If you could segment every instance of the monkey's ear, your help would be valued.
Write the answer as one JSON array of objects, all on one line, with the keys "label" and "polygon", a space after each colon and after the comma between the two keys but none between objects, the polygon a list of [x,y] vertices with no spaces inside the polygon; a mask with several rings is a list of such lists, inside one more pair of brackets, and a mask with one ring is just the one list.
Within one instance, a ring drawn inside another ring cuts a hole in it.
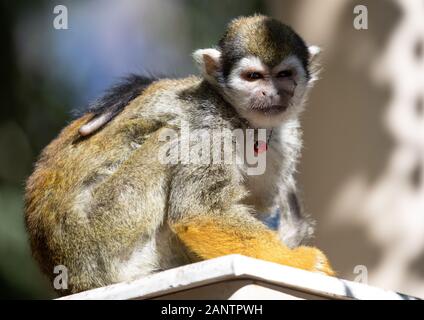
[{"label": "monkey's ear", "polygon": [[309,55],[309,67],[310,75],[309,84],[312,85],[316,80],[317,82],[318,78],[320,71],[320,65],[318,57],[319,56],[321,52],[321,48],[317,46],[312,45],[308,47]]},{"label": "monkey's ear", "polygon": [[210,48],[208,49],[198,49],[193,53],[193,57],[201,73],[204,77],[210,81],[216,82],[218,77],[221,70],[221,53],[218,49]]},{"label": "monkey's ear", "polygon": [[309,58],[310,62],[312,62],[319,56],[321,52],[321,48],[317,46],[313,45],[312,45],[308,47],[309,54]]}]

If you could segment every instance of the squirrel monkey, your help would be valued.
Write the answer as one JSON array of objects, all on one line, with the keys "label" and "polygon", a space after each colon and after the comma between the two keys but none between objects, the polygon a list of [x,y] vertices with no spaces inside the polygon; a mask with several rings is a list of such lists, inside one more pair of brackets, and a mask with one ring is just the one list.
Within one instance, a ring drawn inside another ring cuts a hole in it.
[{"label": "squirrel monkey", "polygon": [[[282,225],[280,235],[263,224],[263,212],[272,212],[277,205],[285,211],[297,211],[296,188],[293,176],[301,145],[298,117],[303,108],[307,92],[313,83],[312,62],[313,55],[304,42],[291,28],[272,18],[257,15],[235,19],[231,22],[216,48],[196,50],[193,55],[202,75],[173,80],[164,79],[151,82],[135,75],[122,86],[116,87],[81,117],[70,124],[43,151],[26,186],[25,217],[33,254],[44,273],[54,278],[53,270],[56,265],[65,265],[68,270],[68,294],[135,278],[196,261],[236,253],[302,269],[333,275],[332,270],[325,255],[314,247],[288,245],[283,242],[288,227]],[[265,128],[267,139],[258,152],[266,153],[266,171],[261,175],[248,175],[245,163],[234,162],[216,163],[165,163],[157,159],[165,144],[176,149],[182,142],[179,136],[172,142],[160,139],[168,130],[182,131],[181,121],[188,122],[192,131],[217,129],[242,130]]]}]

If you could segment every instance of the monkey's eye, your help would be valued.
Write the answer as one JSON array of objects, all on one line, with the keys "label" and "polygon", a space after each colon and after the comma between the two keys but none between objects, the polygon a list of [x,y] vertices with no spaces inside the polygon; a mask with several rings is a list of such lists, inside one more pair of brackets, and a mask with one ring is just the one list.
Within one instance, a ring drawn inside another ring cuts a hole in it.
[{"label": "monkey's eye", "polygon": [[277,74],[277,78],[289,78],[293,76],[293,71],[291,70],[284,70],[282,71],[281,71]]},{"label": "monkey's eye", "polygon": [[264,78],[264,76],[259,72],[248,72],[244,74],[244,78],[249,81],[253,81]]}]

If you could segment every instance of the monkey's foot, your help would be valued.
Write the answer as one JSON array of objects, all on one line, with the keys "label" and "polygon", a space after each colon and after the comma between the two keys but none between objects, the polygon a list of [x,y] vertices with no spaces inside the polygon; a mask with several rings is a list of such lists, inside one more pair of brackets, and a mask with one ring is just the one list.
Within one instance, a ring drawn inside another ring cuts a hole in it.
[{"label": "monkey's foot", "polygon": [[325,254],[318,249],[314,247],[310,247],[302,246],[304,247],[299,247],[293,250],[295,255],[299,257],[299,268],[314,272],[320,273],[331,276],[335,276],[335,272],[330,265],[328,259]]}]

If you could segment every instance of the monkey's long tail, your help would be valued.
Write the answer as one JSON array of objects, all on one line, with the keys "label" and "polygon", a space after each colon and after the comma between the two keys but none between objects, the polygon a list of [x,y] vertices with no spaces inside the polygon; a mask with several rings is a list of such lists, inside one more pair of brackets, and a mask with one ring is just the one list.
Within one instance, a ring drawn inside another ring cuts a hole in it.
[{"label": "monkey's long tail", "polygon": [[134,74],[130,74],[119,83],[108,89],[104,95],[93,103],[89,105],[85,113],[92,113],[93,117],[84,125],[79,129],[79,133],[83,136],[86,136],[96,131],[105,125],[120,113],[129,103],[143,92],[150,84],[159,79],[155,77],[147,77]]}]

